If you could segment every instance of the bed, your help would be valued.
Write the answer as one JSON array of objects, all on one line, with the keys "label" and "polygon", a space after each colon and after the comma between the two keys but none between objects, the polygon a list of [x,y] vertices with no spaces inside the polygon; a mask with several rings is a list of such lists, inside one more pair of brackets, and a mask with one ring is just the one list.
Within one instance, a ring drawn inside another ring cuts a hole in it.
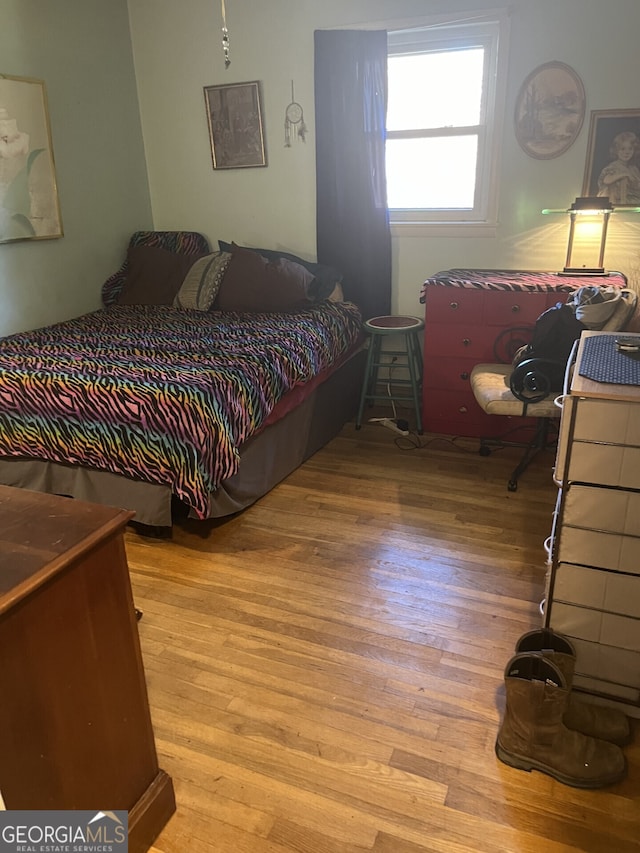
[{"label": "bed", "polygon": [[363,374],[362,318],[356,305],[341,298],[338,272],[274,250],[254,250],[226,244],[212,252],[203,236],[192,232],[138,232],[132,237],[124,264],[103,286],[103,308],[71,320],[0,340],[0,483],[132,509],[137,523],[154,527],[170,527],[178,512],[200,520],[234,514],[253,503],[333,437],[354,414]]}]

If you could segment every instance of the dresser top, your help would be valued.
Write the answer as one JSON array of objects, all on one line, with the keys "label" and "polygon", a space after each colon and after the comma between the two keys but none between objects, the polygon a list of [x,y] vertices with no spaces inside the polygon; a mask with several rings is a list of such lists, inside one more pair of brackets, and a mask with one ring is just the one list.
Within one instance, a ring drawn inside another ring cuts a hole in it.
[{"label": "dresser top", "polygon": [[567,276],[552,272],[542,271],[475,269],[449,269],[435,274],[424,282],[419,300],[424,303],[426,299],[426,287],[431,286],[441,286],[483,290],[517,291],[524,292],[570,292],[584,286],[591,285],[626,287],[627,279],[621,272],[611,271],[604,276],[585,275],[581,276]]},{"label": "dresser top", "polygon": [[[604,363],[607,369],[597,372],[600,377],[599,382],[585,375],[581,371],[590,372],[585,366],[586,356],[590,341],[594,341],[605,346],[599,346],[596,353],[607,352],[611,355],[616,352],[615,340],[621,333],[626,337],[632,337],[640,339],[640,334],[591,331],[587,330],[581,333],[571,385],[571,393],[580,397],[606,399],[614,401],[622,401],[640,403],[640,384],[632,384],[633,376],[630,382],[617,383],[615,372],[608,373],[608,358]],[[631,356],[617,356],[623,359],[633,358],[633,365],[639,373],[640,363]],[[612,370],[616,368],[612,359]]]},{"label": "dresser top", "polygon": [[0,613],[13,603],[38,587],[57,572],[69,565],[79,556],[85,553],[106,537],[122,529],[133,516],[131,512],[23,489],[0,486]]}]

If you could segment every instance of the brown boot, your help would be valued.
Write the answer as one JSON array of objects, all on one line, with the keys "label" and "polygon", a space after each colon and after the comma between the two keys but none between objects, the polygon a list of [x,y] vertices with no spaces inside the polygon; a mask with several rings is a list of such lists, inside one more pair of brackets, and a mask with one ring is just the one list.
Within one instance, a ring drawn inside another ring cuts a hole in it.
[{"label": "brown boot", "polygon": [[569,729],[562,723],[569,697],[569,692],[561,671],[551,662],[537,652],[514,655],[505,669],[506,705],[504,718],[498,734],[495,747],[498,758],[508,765],[527,771],[534,769],[541,771],[570,786],[581,788],[598,788],[618,781],[626,775],[626,763],[622,750],[616,745],[590,737]]},{"label": "brown boot", "polygon": [[[618,709],[596,705],[582,700],[572,692],[563,720],[566,727],[592,737],[599,738],[623,746],[631,740],[631,729],[628,717]],[[576,659],[576,653],[570,639],[548,628],[527,632],[517,641],[515,652],[539,652],[559,668],[567,686],[571,691]]]}]

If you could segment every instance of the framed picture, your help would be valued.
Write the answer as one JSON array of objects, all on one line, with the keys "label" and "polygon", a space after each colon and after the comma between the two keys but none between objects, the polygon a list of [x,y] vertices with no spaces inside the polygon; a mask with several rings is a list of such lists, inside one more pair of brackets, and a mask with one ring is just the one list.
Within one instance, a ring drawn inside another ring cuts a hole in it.
[{"label": "framed picture", "polygon": [[563,63],[554,61],[543,64],[530,73],[522,85],[516,101],[514,120],[515,135],[522,149],[530,156],[537,159],[552,159],[566,152],[576,139],[583,125],[586,101],[584,88],[581,79],[571,67]]},{"label": "framed picture", "polygon": [[260,85],[257,81],[244,83],[210,86],[204,88],[204,92],[214,169],[226,169],[267,166],[263,127]]},{"label": "framed picture", "polygon": [[0,75],[0,243],[29,239],[49,239],[62,237],[63,233],[57,189],[45,83],[37,79]]},{"label": "framed picture", "polygon": [[591,111],[588,146],[582,195],[593,197],[597,196],[608,197],[615,207],[635,207],[640,205],[640,109]]}]

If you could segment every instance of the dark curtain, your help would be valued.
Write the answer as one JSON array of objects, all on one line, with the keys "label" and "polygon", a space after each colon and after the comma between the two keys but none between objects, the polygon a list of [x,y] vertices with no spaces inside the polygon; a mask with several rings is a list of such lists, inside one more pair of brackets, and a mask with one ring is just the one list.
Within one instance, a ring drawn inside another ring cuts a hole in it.
[{"label": "dark curtain", "polygon": [[391,313],[391,244],[386,193],[385,154],[385,129],[387,94],[387,31],[315,31],[315,118],[317,189],[317,247],[318,261],[342,271],[345,297],[358,304],[366,318]]}]

